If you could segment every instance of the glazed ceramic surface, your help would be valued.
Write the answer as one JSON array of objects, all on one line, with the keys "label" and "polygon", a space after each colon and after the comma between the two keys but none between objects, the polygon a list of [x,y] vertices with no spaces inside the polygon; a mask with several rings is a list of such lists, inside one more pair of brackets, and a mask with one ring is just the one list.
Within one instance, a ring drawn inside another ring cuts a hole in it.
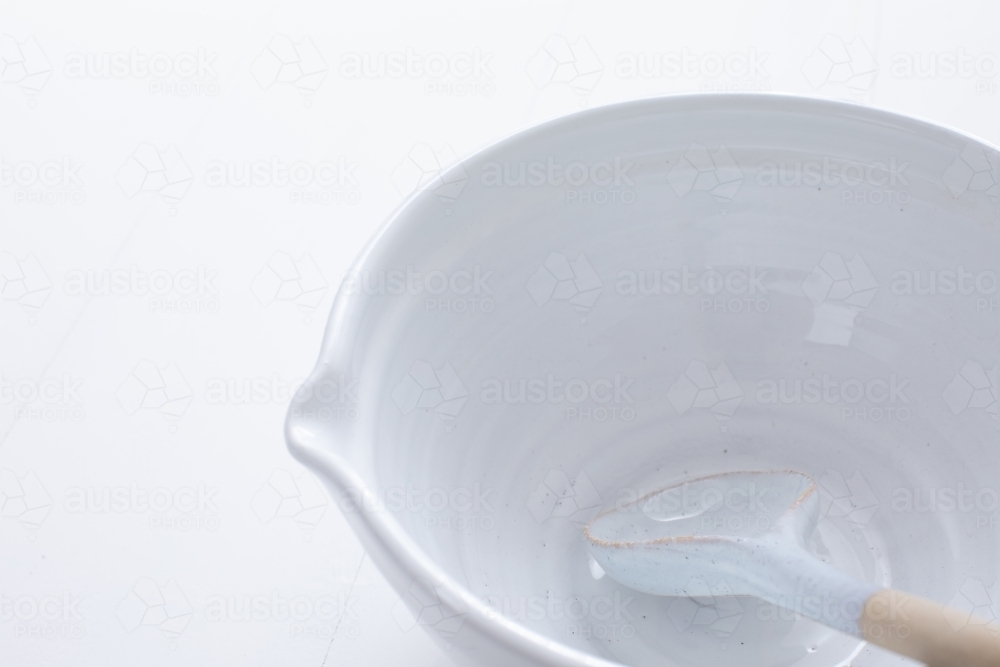
[{"label": "glazed ceramic surface", "polygon": [[[669,97],[584,111],[519,133],[435,175],[394,213],[358,259],[335,301],[318,365],[291,408],[286,430],[291,451],[325,481],[402,600],[393,610],[403,629],[423,627],[462,665],[784,665],[895,664],[896,658],[759,599],[730,596],[726,578],[692,579],[684,596],[646,596],[616,584],[589,559],[581,527],[599,513],[674,483],[726,471],[796,469],[818,480],[822,510],[808,550],[853,577],[991,616],[998,573],[998,522],[997,333],[1000,317],[996,150],[972,138],[917,120],[848,104],[770,95]],[[762,491],[728,499],[726,513],[701,512],[704,521],[739,521],[740,506],[767,497]],[[675,499],[682,513],[715,505],[695,494]]]},{"label": "glazed ceramic surface", "polygon": [[[795,471],[733,472],[690,480],[643,497],[634,503],[622,503],[590,521],[583,530],[591,556],[607,576],[637,591],[666,597],[691,597],[693,582],[725,580],[731,595],[756,598],[819,621],[850,635],[865,636],[858,622],[866,601],[878,590],[874,585],[854,578],[807,551],[822,509],[817,484],[812,478]],[[683,498],[707,500],[683,507]],[[806,599],[825,604],[805,604]]]}]

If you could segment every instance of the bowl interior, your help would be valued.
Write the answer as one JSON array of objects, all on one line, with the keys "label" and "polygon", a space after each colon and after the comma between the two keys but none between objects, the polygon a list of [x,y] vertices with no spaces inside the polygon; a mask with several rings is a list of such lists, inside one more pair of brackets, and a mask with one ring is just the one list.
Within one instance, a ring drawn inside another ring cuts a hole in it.
[{"label": "bowl interior", "polygon": [[[383,506],[435,563],[498,613],[560,643],[630,665],[840,665],[860,651],[859,642],[759,600],[729,597],[725,579],[691,581],[689,595],[673,598],[647,596],[618,586],[589,562],[581,528],[595,514],[669,484],[725,471],[794,469],[816,478],[822,497],[821,519],[809,549],[859,578],[990,613],[998,567],[997,346],[997,155],[991,148],[946,129],[849,105],[766,96],[694,96],[620,105],[570,117],[517,135],[451,168],[408,203],[363,256],[340,290],[349,336],[330,335],[325,353],[351,362],[335,372],[357,381],[358,405],[340,448]],[[894,660],[882,653],[869,656],[872,664]]]}]

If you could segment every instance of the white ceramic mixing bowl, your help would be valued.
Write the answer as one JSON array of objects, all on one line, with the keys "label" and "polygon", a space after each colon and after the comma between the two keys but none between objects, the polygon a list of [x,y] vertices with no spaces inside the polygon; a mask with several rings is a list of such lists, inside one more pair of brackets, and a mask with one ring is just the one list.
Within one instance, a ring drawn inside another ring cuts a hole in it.
[{"label": "white ceramic mixing bowl", "polygon": [[[585,111],[525,130],[435,175],[392,215],[359,257],[335,300],[318,365],[292,405],[286,429],[290,450],[325,482],[402,601],[394,611],[403,627],[424,626],[458,663],[481,665],[838,665],[862,653],[865,664],[895,664],[895,658],[761,600],[728,596],[726,580],[691,582],[687,596],[646,596],[620,587],[589,561],[580,528],[598,512],[668,484],[728,470],[798,469],[819,481],[823,514],[810,550],[853,576],[989,615],[995,613],[1000,517],[998,513],[997,334],[1000,317],[996,151],[978,140],[932,124],[855,105],[774,95],[691,95],[631,102]],[[726,499],[728,519],[763,496],[764,489],[745,489]],[[677,497],[679,512],[697,511],[711,522],[716,499]]]}]

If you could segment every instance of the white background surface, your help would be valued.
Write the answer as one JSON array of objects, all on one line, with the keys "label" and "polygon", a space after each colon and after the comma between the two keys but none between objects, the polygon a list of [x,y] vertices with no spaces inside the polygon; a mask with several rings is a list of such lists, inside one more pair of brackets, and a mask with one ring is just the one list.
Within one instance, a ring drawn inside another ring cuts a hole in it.
[{"label": "white background surface", "polygon": [[[371,233],[413,187],[412,161],[431,174],[446,154],[461,156],[526,126],[585,107],[671,92],[709,90],[762,90],[844,98],[941,122],[996,143],[1000,140],[999,7],[988,3],[612,3],[525,2],[497,4],[181,3],[3,3],[0,170],[0,426],[0,663],[7,665],[445,665],[448,658],[418,629],[403,629],[390,613],[398,598],[380,578],[339,513],[320,496],[285,450],[281,430],[288,391],[314,364],[327,312],[340,278]],[[287,165],[331,163],[343,171],[327,185],[218,185],[210,178],[219,163],[273,160]],[[416,55],[480,56],[480,72],[348,76],[344,63],[409,51]],[[181,288],[154,295],[140,281],[109,294],[79,285],[113,271],[182,279]],[[161,77],[130,61],[120,76],[78,71],[75,64],[134,52],[161,65],[180,62],[182,71]],[[617,68],[628,56],[689,55],[687,71],[629,78]],[[280,61],[309,55],[317,76],[293,82],[275,81]],[[218,610],[251,597],[267,604],[254,620],[231,619]],[[157,163],[154,153],[168,155],[169,178],[158,184],[136,165]],[[844,65],[829,72],[822,63],[844,45],[853,45]],[[962,53],[971,71],[927,70]],[[99,500],[105,489],[119,501],[106,509],[79,499]],[[205,279],[189,294],[183,276],[201,271]],[[143,498],[152,490],[170,508],[151,509]],[[740,71],[742,55],[758,60],[754,73]],[[714,76],[712,65],[729,60],[732,71]],[[285,616],[283,602],[294,601],[298,619]],[[545,48],[568,63],[556,71]],[[915,60],[925,73],[907,73],[902,65]],[[51,178],[31,180],[38,168]]]}]

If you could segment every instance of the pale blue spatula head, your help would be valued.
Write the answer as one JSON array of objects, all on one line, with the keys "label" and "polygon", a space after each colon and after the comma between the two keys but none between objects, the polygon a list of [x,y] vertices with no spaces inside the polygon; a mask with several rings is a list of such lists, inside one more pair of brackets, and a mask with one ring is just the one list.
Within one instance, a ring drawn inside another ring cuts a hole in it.
[{"label": "pale blue spatula head", "polygon": [[820,502],[816,483],[807,475],[795,471],[735,472],[700,478],[653,492],[634,502],[597,516],[583,530],[592,557],[614,581],[644,593],[667,596],[689,596],[691,580],[723,581],[732,594],[762,598],[853,634],[858,634],[857,620],[863,603],[877,588],[852,578],[808,553],[804,548],[819,518]]}]

